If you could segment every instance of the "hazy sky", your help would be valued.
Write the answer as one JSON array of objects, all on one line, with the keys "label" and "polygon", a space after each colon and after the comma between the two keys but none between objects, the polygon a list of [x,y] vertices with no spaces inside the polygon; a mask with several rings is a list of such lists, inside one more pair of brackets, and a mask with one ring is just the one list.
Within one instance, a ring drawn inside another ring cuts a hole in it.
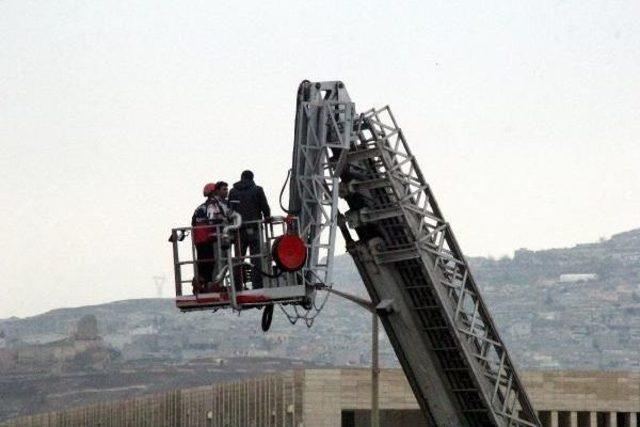
[{"label": "hazy sky", "polygon": [[466,255],[503,255],[521,247],[537,249],[572,245],[640,226],[640,1],[612,1],[354,2],[257,2],[111,1],[105,2],[4,0],[0,4],[0,231],[2,237],[0,317],[31,315],[48,309],[154,295],[153,275],[172,277],[170,245],[166,242],[170,227],[187,224],[206,181],[224,179],[233,183],[244,168],[252,168],[274,204],[290,163],[296,88],[300,80],[343,80],[359,110],[390,104]]}]

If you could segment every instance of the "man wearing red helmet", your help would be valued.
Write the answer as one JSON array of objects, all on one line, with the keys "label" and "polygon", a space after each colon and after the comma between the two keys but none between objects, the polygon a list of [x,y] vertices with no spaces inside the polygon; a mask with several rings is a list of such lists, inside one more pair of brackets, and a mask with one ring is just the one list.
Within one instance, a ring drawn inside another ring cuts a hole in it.
[{"label": "man wearing red helmet", "polygon": [[194,294],[206,291],[207,283],[211,281],[215,265],[214,260],[214,249],[211,236],[212,229],[206,226],[212,225],[210,219],[213,219],[215,212],[218,210],[216,198],[216,187],[214,183],[207,183],[203,189],[203,196],[206,197],[206,201],[197,207],[192,217],[193,239],[197,252],[197,267],[198,274],[193,280],[193,292]]}]

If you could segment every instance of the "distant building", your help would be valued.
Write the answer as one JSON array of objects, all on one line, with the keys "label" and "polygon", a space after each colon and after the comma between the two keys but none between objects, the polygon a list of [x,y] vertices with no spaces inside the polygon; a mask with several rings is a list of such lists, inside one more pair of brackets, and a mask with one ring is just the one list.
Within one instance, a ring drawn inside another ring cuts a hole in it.
[{"label": "distant building", "polygon": [[576,274],[561,274],[559,278],[559,283],[571,283],[586,282],[598,279],[598,275],[594,273],[578,273]]},{"label": "distant building", "polygon": [[87,314],[82,317],[78,322],[73,337],[76,340],[86,341],[99,340],[97,321],[95,315],[91,314]]},{"label": "distant building", "polygon": [[24,345],[16,348],[6,349],[0,356],[0,373],[33,371],[40,372],[58,372],[77,369],[89,369],[100,370],[108,366],[117,355],[115,351],[104,343],[98,333],[96,317],[92,315],[86,315],[81,318],[75,326],[71,335],[63,339],[41,344]]}]

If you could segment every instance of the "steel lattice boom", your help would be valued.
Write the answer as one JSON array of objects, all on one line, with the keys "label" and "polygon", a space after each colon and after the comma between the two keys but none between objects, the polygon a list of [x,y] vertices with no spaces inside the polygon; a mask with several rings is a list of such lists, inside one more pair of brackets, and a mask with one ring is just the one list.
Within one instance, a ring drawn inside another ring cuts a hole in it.
[{"label": "steel lattice boom", "polygon": [[309,257],[303,273],[306,280],[312,283],[330,284],[332,280],[331,275],[331,268],[334,253],[339,190],[339,168],[336,168],[335,153],[346,152],[351,142],[354,106],[341,82],[310,83],[305,81],[301,84],[298,92],[295,129],[295,138],[290,186],[289,211],[298,215],[302,235],[306,238]]},{"label": "steel lattice boom", "polygon": [[299,92],[289,208],[298,212],[311,255],[307,267],[320,283],[331,284],[330,274],[336,226],[338,222],[337,197],[341,196],[349,206],[345,221],[358,235],[355,240],[344,222],[339,225],[352,256],[374,304],[379,304],[380,318],[420,405],[430,424],[439,426],[482,425],[517,426],[537,426],[539,422],[508,353],[482,298],[450,226],[446,221],[401,131],[388,107],[357,115],[341,82],[312,83],[302,82]]}]

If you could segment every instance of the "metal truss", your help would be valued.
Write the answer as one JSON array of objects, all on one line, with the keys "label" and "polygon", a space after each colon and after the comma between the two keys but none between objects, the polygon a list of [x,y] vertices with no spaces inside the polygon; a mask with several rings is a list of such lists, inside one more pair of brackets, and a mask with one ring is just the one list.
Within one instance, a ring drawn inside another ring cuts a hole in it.
[{"label": "metal truss", "polygon": [[308,259],[302,275],[307,285],[332,285],[332,269],[338,213],[338,198],[343,196],[351,209],[346,216],[349,225],[356,230],[359,240],[354,242],[345,224],[339,226],[374,304],[391,300],[393,306],[379,315],[421,407],[432,425],[462,425],[537,426],[539,422],[502,340],[484,303],[451,228],[444,218],[428,185],[389,108],[368,111],[358,117],[342,82],[313,83],[304,81],[298,90],[293,158],[288,211],[299,216],[300,232],[308,247]]},{"label": "metal truss", "polygon": [[[505,346],[485,305],[451,228],[444,218],[432,193],[389,107],[365,112],[357,126],[358,143],[348,152],[348,161],[360,177],[348,183],[348,193],[361,195],[367,205],[349,213],[348,218],[351,227],[374,226],[380,238],[370,240],[377,242],[371,253],[376,264],[390,269],[389,277],[399,277],[403,301],[396,301],[396,306],[410,311],[423,339],[438,360],[450,393],[467,423],[473,425],[536,426],[539,422]],[[396,347],[402,364],[411,364],[401,356],[410,350]],[[369,278],[370,287],[393,286],[393,283],[378,284],[374,278]],[[394,347],[401,346],[402,337],[390,337]],[[350,250],[357,264],[363,265],[356,252]],[[408,373],[416,370],[411,366],[403,366]],[[395,326],[389,323],[388,333]],[[399,334],[396,328],[392,333]]]},{"label": "metal truss", "polygon": [[339,192],[338,177],[344,158],[352,137],[354,106],[341,82],[331,82],[313,83],[305,81],[300,86],[298,93],[292,170],[290,185],[289,212],[298,214],[300,227],[300,235],[305,239],[308,249],[308,261],[302,272],[307,284],[320,284],[332,286],[332,271],[335,243]]}]

